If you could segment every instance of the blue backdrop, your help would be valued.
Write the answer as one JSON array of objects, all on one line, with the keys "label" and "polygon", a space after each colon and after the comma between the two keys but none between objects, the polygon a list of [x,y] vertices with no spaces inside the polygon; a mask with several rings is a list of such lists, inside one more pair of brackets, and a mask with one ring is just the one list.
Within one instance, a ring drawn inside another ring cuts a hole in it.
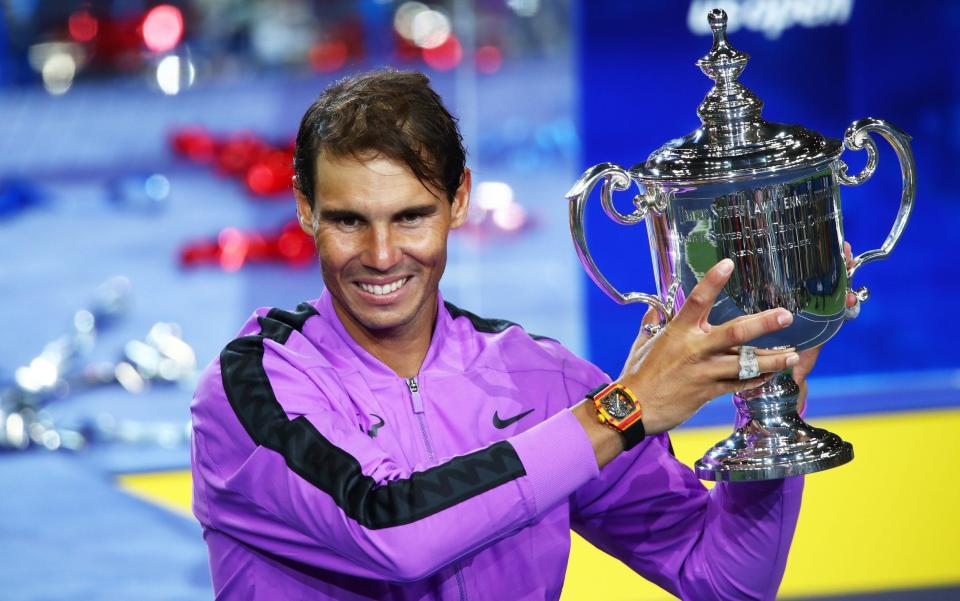
[{"label": "blue backdrop", "polygon": [[[955,246],[960,217],[955,168],[960,154],[960,3],[935,1],[849,0],[818,2],[748,0],[712,2],[584,2],[579,4],[582,167],[607,160],[631,167],[669,139],[686,134],[700,125],[695,110],[712,84],[694,63],[709,50],[711,39],[706,30],[706,11],[716,5],[727,7],[731,23],[730,43],[752,56],[741,80],[763,100],[766,120],[800,124],[837,139],[852,121],[869,116],[887,120],[911,134],[919,174],[916,209],[904,236],[888,261],[868,265],[856,274],[854,286],[867,285],[873,294],[857,321],[847,324],[824,350],[817,375],[940,369],[959,366],[954,349],[959,269]],[[875,177],[859,188],[843,188],[845,233],[857,252],[878,247],[888,232],[898,207],[901,183],[896,156],[879,137],[880,161]],[[616,225],[601,212],[598,198],[593,198],[587,216],[588,241],[601,270],[622,290],[653,291],[654,285],[645,228]],[[646,306],[618,307],[584,276],[588,311],[588,343],[591,358],[609,373],[618,374]],[[843,158],[856,173],[865,162],[864,153],[846,152]],[[633,194],[620,193],[623,211]]]}]

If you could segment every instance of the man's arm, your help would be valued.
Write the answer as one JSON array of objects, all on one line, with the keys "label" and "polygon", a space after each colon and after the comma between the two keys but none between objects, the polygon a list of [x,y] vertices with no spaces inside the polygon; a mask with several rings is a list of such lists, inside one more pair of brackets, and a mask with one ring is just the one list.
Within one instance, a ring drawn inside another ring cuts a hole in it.
[{"label": "man's arm", "polygon": [[[584,485],[571,499],[571,524],[574,530],[598,547],[616,557],[649,580],[684,599],[722,599],[737,600],[774,598],[781,580],[800,505],[803,479],[752,483],[721,483],[708,492],[689,468],[675,460],[667,433],[651,436],[630,451],[622,452],[618,434],[602,425],[597,435],[607,437],[614,458],[602,468],[599,478]],[[584,361],[572,360],[566,370],[568,395],[573,403],[597,383],[609,380],[597,368]],[[583,402],[573,410],[596,422],[595,409]]]},{"label": "man's arm", "polygon": [[755,483],[720,483],[708,492],[689,468],[679,463],[670,453],[668,435],[661,434],[622,454],[603,469],[600,478],[587,484],[576,493],[571,509],[572,528],[593,544],[624,562],[644,577],[683,599],[701,600],[724,599],[740,601],[750,599],[774,599],[782,578],[799,511],[803,484],[803,477]]}]

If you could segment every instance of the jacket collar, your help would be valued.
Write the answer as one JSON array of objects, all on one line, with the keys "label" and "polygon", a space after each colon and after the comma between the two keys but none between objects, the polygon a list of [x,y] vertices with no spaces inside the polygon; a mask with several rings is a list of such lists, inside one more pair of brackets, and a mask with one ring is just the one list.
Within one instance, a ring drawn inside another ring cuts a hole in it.
[{"label": "jacket collar", "polygon": [[[341,321],[334,308],[331,294],[325,288],[315,303],[315,305],[323,322],[334,334],[332,342],[338,347],[338,354],[346,353],[344,364],[338,367],[352,367],[355,371],[358,367],[368,375],[386,377],[395,379],[399,377],[395,372],[354,340]],[[442,295],[438,289],[437,296],[437,315],[429,347],[420,369],[420,375],[428,370],[440,357],[450,331],[452,318],[445,306]]]}]

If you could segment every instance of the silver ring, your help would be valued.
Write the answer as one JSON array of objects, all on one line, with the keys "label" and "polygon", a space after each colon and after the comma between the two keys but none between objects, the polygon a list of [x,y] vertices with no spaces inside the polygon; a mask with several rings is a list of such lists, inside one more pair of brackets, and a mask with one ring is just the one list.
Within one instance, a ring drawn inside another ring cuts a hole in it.
[{"label": "silver ring", "polygon": [[643,325],[643,332],[648,336],[652,337],[659,333],[666,325],[662,323],[658,323],[656,324],[647,324]]},{"label": "silver ring", "polygon": [[760,373],[758,361],[756,355],[756,348],[751,346],[741,345],[739,352],[739,380],[749,380],[757,377]]}]

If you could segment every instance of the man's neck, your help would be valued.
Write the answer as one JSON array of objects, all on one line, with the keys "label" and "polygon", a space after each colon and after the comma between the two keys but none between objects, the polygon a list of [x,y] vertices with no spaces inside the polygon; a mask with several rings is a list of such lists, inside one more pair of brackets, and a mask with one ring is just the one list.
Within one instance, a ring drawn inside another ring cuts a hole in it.
[{"label": "man's neck", "polygon": [[389,331],[371,331],[357,322],[334,302],[335,312],[349,335],[363,348],[402,378],[411,378],[417,375],[429,349],[437,314],[437,304],[435,300],[423,307],[421,313],[410,323]]}]

